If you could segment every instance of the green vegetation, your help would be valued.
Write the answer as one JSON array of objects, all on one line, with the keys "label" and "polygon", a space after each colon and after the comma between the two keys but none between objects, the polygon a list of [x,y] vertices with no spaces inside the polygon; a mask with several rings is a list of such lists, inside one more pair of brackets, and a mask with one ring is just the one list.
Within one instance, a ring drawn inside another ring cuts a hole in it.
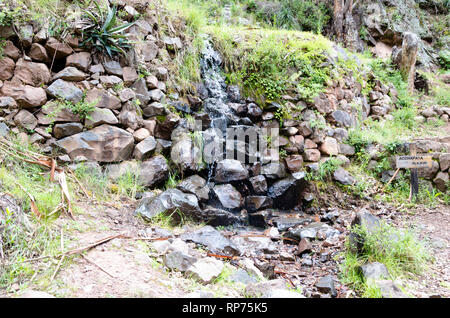
[{"label": "green vegetation", "polygon": [[360,266],[373,262],[379,262],[385,265],[392,279],[394,279],[412,274],[419,274],[426,270],[426,263],[430,258],[426,251],[425,246],[417,240],[415,236],[409,231],[397,229],[383,222],[377,231],[370,232],[364,227],[355,226],[352,231],[363,238],[362,249],[357,253],[350,245],[349,241],[346,242],[346,251],[341,255],[342,261],[340,265],[341,271],[341,281],[353,287],[363,297],[379,297],[380,295],[376,287],[365,282],[360,270]]},{"label": "green vegetation", "polygon": [[117,9],[115,6],[111,7],[107,7],[107,9],[101,8],[99,4],[95,1],[94,2],[96,10],[83,10],[87,23],[87,25],[83,27],[83,41],[80,46],[86,46],[90,45],[100,52],[108,54],[111,58],[115,54],[126,54],[125,49],[129,49],[131,43],[123,33],[127,29],[134,24],[134,22],[117,25]]},{"label": "green vegetation", "polygon": [[450,68],[450,51],[448,50],[443,50],[439,52],[439,62],[441,66],[444,70],[449,70]]},{"label": "green vegetation", "polygon": [[306,180],[311,181],[327,181],[331,180],[331,178],[334,172],[339,168],[342,163],[341,160],[331,157],[329,159],[323,162],[318,164],[318,169],[316,170],[311,170],[306,176]]}]

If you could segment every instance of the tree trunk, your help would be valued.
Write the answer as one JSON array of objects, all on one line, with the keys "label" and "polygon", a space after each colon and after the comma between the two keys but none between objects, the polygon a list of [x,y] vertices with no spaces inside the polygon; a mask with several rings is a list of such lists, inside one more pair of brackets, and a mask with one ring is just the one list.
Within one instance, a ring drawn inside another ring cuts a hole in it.
[{"label": "tree trunk", "polygon": [[333,22],[333,26],[335,35],[338,42],[342,42],[344,37],[343,34],[343,30],[344,10],[344,0],[334,0],[334,7]]},{"label": "tree trunk", "polygon": [[408,90],[411,94],[414,89],[415,69],[418,47],[419,43],[419,39],[417,35],[413,33],[405,32],[404,34],[402,46],[400,67],[401,73],[404,79],[408,85]]}]

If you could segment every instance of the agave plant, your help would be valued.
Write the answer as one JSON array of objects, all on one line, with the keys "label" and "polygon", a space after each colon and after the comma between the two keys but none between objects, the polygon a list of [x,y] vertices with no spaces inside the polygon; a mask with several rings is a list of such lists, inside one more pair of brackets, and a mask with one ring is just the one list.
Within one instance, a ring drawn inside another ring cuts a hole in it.
[{"label": "agave plant", "polygon": [[94,1],[97,11],[93,12],[83,10],[85,18],[83,22],[82,32],[84,40],[81,44],[83,46],[90,44],[96,49],[101,52],[106,52],[111,57],[116,53],[126,54],[124,49],[129,48],[131,44],[123,33],[127,29],[132,26],[135,22],[128,23],[116,26],[117,10],[116,6],[108,7],[106,13],[95,0]]}]

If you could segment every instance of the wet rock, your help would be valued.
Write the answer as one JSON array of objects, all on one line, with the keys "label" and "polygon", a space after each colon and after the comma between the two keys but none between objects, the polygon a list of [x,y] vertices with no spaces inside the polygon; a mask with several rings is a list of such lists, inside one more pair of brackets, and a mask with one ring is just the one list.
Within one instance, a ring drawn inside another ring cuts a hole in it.
[{"label": "wet rock", "polygon": [[331,294],[332,297],[334,297],[338,294],[337,293],[335,289],[333,278],[331,275],[327,275],[319,279],[319,280],[315,285],[318,290],[323,293]]},{"label": "wet rock", "polygon": [[201,201],[208,201],[209,199],[209,189],[206,185],[206,180],[197,175],[193,175],[181,181],[177,186],[178,189],[184,192],[189,193],[196,195],[200,202]]},{"label": "wet rock", "polygon": [[372,262],[374,263],[369,263],[362,266],[361,267],[361,271],[363,276],[366,281],[371,280],[378,280],[389,279],[390,277],[389,273],[385,265],[381,263],[377,262]]},{"label": "wet rock", "polygon": [[287,176],[286,170],[284,164],[279,162],[274,162],[262,166],[261,170],[261,174],[263,174],[266,178],[273,179],[279,179],[283,178]]},{"label": "wet rock", "polygon": [[248,177],[248,172],[245,168],[240,161],[231,159],[226,159],[219,162],[216,167],[215,180],[217,182],[228,182],[232,181],[243,180]]},{"label": "wet rock", "polygon": [[344,185],[353,185],[356,183],[356,179],[349,174],[346,170],[340,167],[333,173],[333,179],[337,181]]},{"label": "wet rock", "polygon": [[265,211],[260,211],[248,215],[248,221],[251,226],[253,226],[261,228],[266,228],[268,224],[268,222],[271,216],[271,214],[270,210],[263,210]]},{"label": "wet rock", "polygon": [[222,271],[224,266],[221,261],[211,257],[207,257],[199,260],[190,266],[186,272],[186,275],[196,280],[197,280],[203,284],[209,284],[220,275]]},{"label": "wet rock", "polygon": [[134,138],[131,134],[119,128],[105,124],[91,130],[80,133],[57,141],[57,145],[61,148],[73,159],[78,156],[84,156],[89,159],[101,162],[112,162],[125,160],[129,158],[134,148]]},{"label": "wet rock", "polygon": [[182,171],[200,171],[203,166],[202,155],[201,151],[198,144],[188,135],[184,133],[180,139],[176,140],[171,148],[171,160],[177,164]]},{"label": "wet rock", "polygon": [[254,177],[249,178],[250,183],[255,194],[265,194],[267,191],[267,183],[266,179],[263,175],[259,175]]},{"label": "wet rock", "polygon": [[306,238],[302,238],[304,239],[301,239],[297,248],[296,255],[301,255],[306,252],[310,252],[312,248],[312,246],[308,239]]},{"label": "wet rock", "polygon": [[47,95],[44,89],[40,87],[35,87],[27,85],[20,85],[16,83],[9,82],[5,82],[1,88],[1,93],[5,96],[10,96],[16,101],[18,106],[22,108],[29,108],[36,107],[44,105],[47,101]]},{"label": "wet rock", "polygon": [[202,210],[197,216],[198,220],[212,226],[226,226],[238,224],[242,222],[241,218],[231,212],[209,206],[205,206]]},{"label": "wet rock", "polygon": [[164,255],[163,260],[166,267],[172,270],[177,270],[183,272],[184,272],[198,260],[195,257],[188,255],[180,251],[174,251],[172,252]]},{"label": "wet rock", "polygon": [[218,198],[223,207],[227,209],[234,209],[239,208],[243,206],[243,199],[241,194],[230,184],[225,184],[221,185],[216,185],[213,189],[213,190],[215,194]]},{"label": "wet rock", "polygon": [[136,145],[134,151],[133,155],[136,159],[140,160],[144,160],[150,157],[154,152],[157,144],[155,138],[152,136],[150,136],[145,139]]},{"label": "wet rock", "polygon": [[82,132],[83,129],[83,125],[79,123],[67,123],[65,124],[56,124],[53,129],[53,133],[56,138],[58,139],[73,135]]},{"label": "wet rock", "polygon": [[207,225],[195,231],[182,234],[180,238],[186,241],[191,241],[197,244],[203,245],[208,248],[211,252],[219,253],[223,252],[229,254],[234,255],[238,254],[239,251],[233,242],[226,238],[218,231],[211,226]]},{"label": "wet rock", "polygon": [[231,238],[231,240],[239,250],[241,255],[249,255],[270,254],[274,254],[278,252],[277,246],[272,242],[271,238],[267,237],[258,237],[248,236],[250,237],[242,236],[235,236]]},{"label": "wet rock", "polygon": [[169,167],[165,158],[161,155],[157,155],[143,162],[140,166],[139,181],[145,186],[150,187],[154,187],[168,179],[169,173]]},{"label": "wet rock", "polygon": [[282,217],[274,217],[272,221],[279,231],[285,231],[289,229],[290,228],[297,227],[298,225],[302,225],[307,223],[311,223],[313,221],[312,218],[306,217],[286,217],[280,216]]},{"label": "wet rock", "polygon": [[199,212],[198,199],[193,195],[184,193],[177,189],[169,189],[154,198],[149,197],[141,200],[138,207],[135,211],[135,214],[140,216],[145,220],[150,222],[155,217],[163,213],[167,215],[171,215],[175,220],[180,219],[181,216],[177,213],[172,213],[178,210],[182,215],[189,216]]},{"label": "wet rock", "polygon": [[292,177],[292,176],[275,182],[268,190],[267,195],[273,200],[275,208],[286,209],[290,209],[297,205],[302,187],[304,186],[304,181],[305,172],[301,173],[303,177],[296,178]]},{"label": "wet rock", "polygon": [[245,199],[245,205],[247,209],[250,213],[263,209],[271,208],[273,203],[272,199],[266,196],[247,196]]},{"label": "wet rock", "polygon": [[61,98],[69,101],[76,104],[77,103],[81,100],[83,96],[83,92],[77,87],[71,83],[65,81],[61,79],[59,79],[54,82],[47,88],[47,92],[52,96],[57,98]]}]

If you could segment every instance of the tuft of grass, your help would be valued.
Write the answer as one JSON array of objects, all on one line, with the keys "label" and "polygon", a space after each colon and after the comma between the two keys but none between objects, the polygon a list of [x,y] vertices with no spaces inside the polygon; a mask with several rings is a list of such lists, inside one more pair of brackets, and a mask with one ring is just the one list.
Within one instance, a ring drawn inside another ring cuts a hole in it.
[{"label": "tuft of grass", "polygon": [[331,157],[327,160],[321,163],[319,163],[317,172],[313,170],[309,172],[308,172],[306,176],[306,180],[311,181],[326,181],[330,180],[334,172],[339,168],[342,163],[342,161],[336,158]]},{"label": "tuft of grass", "polygon": [[385,265],[389,272],[392,279],[413,274],[420,274],[427,269],[426,263],[430,258],[425,246],[419,241],[411,231],[397,229],[383,221],[377,231],[369,232],[365,227],[355,226],[351,230],[364,239],[363,247],[359,253],[355,253],[351,247],[349,241],[346,242],[346,249],[342,255],[342,261],[340,264],[341,277],[340,278],[343,283],[349,285],[357,291],[363,297],[379,297],[379,291],[365,281],[361,274],[360,267],[366,263],[379,262]]}]

